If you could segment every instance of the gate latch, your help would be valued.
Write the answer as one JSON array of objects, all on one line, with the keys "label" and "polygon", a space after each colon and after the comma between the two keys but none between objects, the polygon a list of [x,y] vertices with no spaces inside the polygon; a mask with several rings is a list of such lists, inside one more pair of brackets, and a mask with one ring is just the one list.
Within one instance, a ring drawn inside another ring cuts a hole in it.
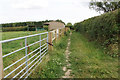
[{"label": "gate latch", "polygon": [[49,43],[50,42],[46,42],[50,45],[53,46],[53,44]]}]

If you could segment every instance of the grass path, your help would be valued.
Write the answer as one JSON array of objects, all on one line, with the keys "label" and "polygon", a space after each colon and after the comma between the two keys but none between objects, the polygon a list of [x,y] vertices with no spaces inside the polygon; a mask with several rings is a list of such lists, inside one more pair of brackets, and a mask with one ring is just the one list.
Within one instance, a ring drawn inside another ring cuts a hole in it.
[{"label": "grass path", "polygon": [[[65,53],[66,58],[66,62],[67,64],[63,67],[63,71],[65,71],[64,77],[63,75],[62,78],[72,78],[72,76],[70,76],[72,70],[70,69],[68,69],[66,68],[71,66],[71,64],[69,62],[69,56],[71,52],[70,53],[69,48],[71,43],[70,38],[69,36],[67,47]],[[73,33],[70,33],[70,37],[72,34]]]},{"label": "grass path", "polygon": [[103,50],[98,48],[97,49],[97,45],[94,45],[94,42],[90,42],[84,37],[79,33],[75,32],[73,32],[71,36],[71,41],[70,50],[71,54],[69,55],[70,57],[69,56],[70,61],[68,62],[72,65],[68,68],[72,70],[71,73],[71,75],[75,75],[72,77],[77,78],[118,78],[118,60],[117,58],[113,58],[106,54],[104,54]]}]

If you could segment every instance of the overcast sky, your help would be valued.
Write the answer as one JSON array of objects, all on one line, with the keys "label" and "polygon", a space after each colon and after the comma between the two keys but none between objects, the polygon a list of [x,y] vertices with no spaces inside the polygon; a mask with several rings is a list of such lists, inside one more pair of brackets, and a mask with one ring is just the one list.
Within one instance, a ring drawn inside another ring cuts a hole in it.
[{"label": "overcast sky", "polygon": [[51,20],[61,19],[62,20],[66,23],[69,22],[74,23],[79,22],[91,17],[95,16],[100,15],[99,13],[93,10],[89,9],[89,1],[91,0],[0,0],[0,23],[5,23],[16,22],[33,21]]}]

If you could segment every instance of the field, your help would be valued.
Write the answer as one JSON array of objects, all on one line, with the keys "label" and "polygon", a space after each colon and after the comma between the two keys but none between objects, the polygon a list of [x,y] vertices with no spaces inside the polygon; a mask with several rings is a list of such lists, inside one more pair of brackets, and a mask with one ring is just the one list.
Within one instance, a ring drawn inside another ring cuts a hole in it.
[{"label": "field", "polygon": [[[30,35],[41,33],[46,31],[42,31],[38,32],[40,31],[34,32],[36,31],[32,31],[28,32],[30,31],[26,32],[28,31],[24,32],[20,31],[21,32],[3,32],[2,35],[2,40],[5,40],[14,38],[21,37],[29,35]],[[6,54],[10,52],[25,46],[23,38],[22,40],[13,41],[8,43],[4,43],[3,46],[3,54]],[[29,43],[27,44],[30,44],[34,42],[39,40],[39,39],[38,35],[37,37],[28,38],[27,42]],[[43,36],[42,37],[43,39]]]},{"label": "field", "polygon": [[[3,54],[3,55],[7,54],[21,48],[25,46],[25,40],[23,39],[19,40],[6,43],[3,43],[2,46],[3,50],[2,48]],[[21,37],[29,35],[30,35],[41,33],[46,31],[40,31],[34,32],[36,31],[32,31],[26,32],[28,31],[24,32],[20,31],[21,32],[3,32],[2,35],[2,40],[13,39],[11,38]],[[17,52],[4,58],[3,59],[3,64],[4,68],[13,63],[24,56],[25,56],[25,49],[22,50]],[[27,38],[27,41],[28,45],[33,43],[37,41],[39,41],[40,36],[39,38],[39,36],[34,36],[36,37]],[[4,72],[4,75],[9,73],[10,71],[14,69],[26,60],[24,59],[18,63],[17,64],[13,66],[9,69]],[[34,50],[40,46],[38,42],[37,44],[33,45],[34,46],[29,47],[28,52],[29,53]],[[41,36],[43,40],[44,37],[45,39],[47,35],[46,34]],[[16,74],[16,72],[19,72],[19,70],[15,72],[10,76],[8,77],[10,77]],[[43,42],[42,43],[42,44],[46,42],[45,41]],[[23,68],[25,66],[24,64]],[[23,67],[19,68],[22,69],[22,68]],[[29,56],[30,57],[33,55]]]},{"label": "field", "polygon": [[[118,78],[118,69],[120,66],[118,66],[118,59],[112,57],[107,54],[104,53],[104,49],[100,48],[94,41],[90,41],[81,34],[78,32],[74,32],[74,30],[71,36],[70,52],[71,52],[69,56],[69,60],[68,60],[71,65],[72,66],[67,66],[67,69],[71,69],[72,70],[70,74],[73,78]],[[42,63],[37,67],[29,77],[30,78],[61,78],[66,73],[62,70],[63,68],[63,67],[67,65],[66,59],[65,52],[67,45],[69,35],[70,36],[68,31],[68,33],[57,40],[57,42],[53,42],[54,46],[52,47],[54,48],[53,51],[47,53],[47,54],[43,59]],[[20,40],[16,41],[3,44],[3,55],[20,48],[25,46],[24,41],[25,40]],[[2,35],[3,40],[29,35],[33,34],[42,33],[40,32],[36,32],[32,31],[34,32],[3,32],[3,37]],[[22,50],[8,57],[3,59],[4,65],[4,67],[6,67],[17,60],[24,56],[25,56],[25,50]],[[27,43],[28,41],[28,45],[34,42],[39,40],[39,36],[35,36],[37,37],[29,38],[28,37]],[[24,59],[19,63],[7,70],[6,70],[4,74],[8,74],[10,71],[14,69],[26,60]],[[33,50],[40,46],[37,44],[33,46],[32,46],[28,52],[29,53]],[[17,73],[23,68],[26,66],[24,65],[18,70],[10,76],[8,77],[12,77]],[[46,35],[44,35],[43,34],[42,39],[46,37]],[[21,73],[22,75],[25,71],[22,73]],[[45,43],[44,41],[42,44]],[[33,56],[35,54],[34,52]],[[30,58],[32,56],[31,54]],[[18,77],[20,77],[19,75]]]},{"label": "field", "polygon": [[88,40],[82,35],[78,32],[73,32],[72,36],[71,37],[71,41],[70,52],[71,50],[70,59],[71,67],[67,67],[71,69],[72,69],[71,75],[75,77],[73,78],[118,78],[118,59],[116,58],[114,58],[106,54],[104,54],[104,50],[99,48],[98,45],[97,45],[93,42],[89,42],[89,40]]}]

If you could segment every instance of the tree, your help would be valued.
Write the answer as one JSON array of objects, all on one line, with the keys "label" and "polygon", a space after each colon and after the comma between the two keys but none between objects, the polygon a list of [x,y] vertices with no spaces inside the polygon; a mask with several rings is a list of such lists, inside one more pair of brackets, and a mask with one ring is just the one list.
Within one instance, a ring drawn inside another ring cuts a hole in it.
[{"label": "tree", "polygon": [[64,25],[65,23],[61,20],[58,19],[55,21],[63,23]]},{"label": "tree", "polygon": [[69,24],[68,22],[66,26],[70,28],[71,29],[73,29],[73,27],[72,23],[69,22]]},{"label": "tree", "polygon": [[120,8],[120,1],[116,2],[113,2],[109,0],[105,1],[107,0],[101,0],[101,2],[99,2],[96,0],[91,0],[90,4],[89,2],[89,7],[90,9],[94,9],[98,12],[104,12],[104,13],[116,10],[116,9]]}]

